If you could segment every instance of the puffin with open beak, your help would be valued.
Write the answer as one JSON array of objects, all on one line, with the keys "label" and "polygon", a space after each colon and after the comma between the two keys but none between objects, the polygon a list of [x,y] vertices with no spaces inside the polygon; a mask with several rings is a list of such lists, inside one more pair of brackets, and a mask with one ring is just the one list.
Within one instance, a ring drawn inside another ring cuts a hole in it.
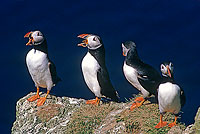
[{"label": "puffin with open beak", "polygon": [[173,73],[173,64],[170,62],[165,62],[161,64],[162,80],[162,81],[159,86],[158,91],[158,98],[160,114],[160,121],[155,127],[155,128],[159,128],[163,127],[167,125],[167,122],[165,122],[162,120],[163,116],[166,112],[170,112],[175,115],[175,121],[169,124],[168,123],[168,127],[172,127],[177,124],[176,123],[177,118],[180,111],[181,107],[183,107],[185,103],[185,97],[183,89],[181,88],[175,83]]},{"label": "puffin with open beak", "polygon": [[109,98],[114,101],[118,102],[119,100],[118,94],[117,93],[113,87],[110,80],[108,72],[106,67],[105,60],[105,51],[104,46],[99,36],[91,34],[82,34],[77,37],[84,39],[78,46],[87,47],[88,49],[88,51],[84,58],[83,57],[82,63],[81,65],[84,79],[89,89],[93,92],[96,97],[96,99],[94,100],[89,100],[85,103],[88,104],[99,104],[101,98],[104,97],[104,96]]},{"label": "puffin with open beak", "polygon": [[[33,96],[27,99],[31,102],[38,99],[37,104],[37,106],[39,106],[43,105],[52,87],[56,85],[61,79],[57,76],[56,69],[56,68],[52,61],[50,61],[48,54],[47,46],[47,42],[45,38],[41,32],[39,31],[31,31],[33,32],[29,32],[23,37],[25,38],[29,38],[28,44],[27,42],[26,45],[29,46],[33,46],[33,50],[32,48],[27,54],[26,58],[26,62],[28,69],[29,72],[34,82],[37,89],[37,91],[36,95]],[[47,93],[45,97],[40,97],[39,94],[39,89],[40,87],[45,88],[47,88]]]},{"label": "puffin with open beak", "polygon": [[123,67],[123,71],[126,78],[133,86],[141,92],[143,96],[142,97],[138,97],[133,101],[135,101],[130,108],[131,112],[134,108],[141,106],[144,102],[146,98],[152,94],[156,96],[157,98],[157,89],[159,85],[161,78],[160,74],[151,66],[147,64],[140,60],[140,59],[137,52],[136,45],[134,42],[130,41],[126,41],[125,43],[122,43],[122,46],[123,56],[125,56],[125,59]]}]

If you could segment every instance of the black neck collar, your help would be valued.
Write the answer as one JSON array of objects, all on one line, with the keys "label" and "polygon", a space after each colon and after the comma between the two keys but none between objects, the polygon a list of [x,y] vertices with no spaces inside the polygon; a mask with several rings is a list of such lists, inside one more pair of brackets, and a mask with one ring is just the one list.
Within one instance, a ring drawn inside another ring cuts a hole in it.
[{"label": "black neck collar", "polygon": [[172,77],[170,77],[162,76],[162,83],[171,82],[171,83],[175,83],[173,75]]},{"label": "black neck collar", "polygon": [[105,49],[103,45],[102,46],[94,50],[90,49],[88,49],[88,52],[97,60],[100,65],[105,65]]},{"label": "black neck collar", "polygon": [[47,43],[45,39],[42,44],[37,45],[33,45],[34,49],[37,50],[41,51],[47,54],[48,54],[48,52]]}]

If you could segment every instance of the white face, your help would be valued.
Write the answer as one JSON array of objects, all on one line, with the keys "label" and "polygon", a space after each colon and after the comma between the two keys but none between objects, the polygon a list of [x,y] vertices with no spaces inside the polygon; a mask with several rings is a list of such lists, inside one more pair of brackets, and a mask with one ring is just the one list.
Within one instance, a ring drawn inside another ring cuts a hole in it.
[{"label": "white face", "polygon": [[44,37],[43,34],[39,31],[35,31],[32,33],[30,38],[33,38],[32,44],[34,45],[38,45],[42,43],[44,41]]},{"label": "white face", "polygon": [[127,49],[122,42],[122,47],[123,55],[126,56],[127,56],[127,54],[130,49]]},{"label": "white face", "polygon": [[87,47],[90,49],[96,49],[102,46],[100,39],[100,37],[93,35],[92,35],[88,37],[87,40],[88,42]]},{"label": "white face", "polygon": [[169,76],[168,68],[171,74],[173,74],[173,64],[171,62],[167,64],[161,64],[161,71],[163,76]]}]

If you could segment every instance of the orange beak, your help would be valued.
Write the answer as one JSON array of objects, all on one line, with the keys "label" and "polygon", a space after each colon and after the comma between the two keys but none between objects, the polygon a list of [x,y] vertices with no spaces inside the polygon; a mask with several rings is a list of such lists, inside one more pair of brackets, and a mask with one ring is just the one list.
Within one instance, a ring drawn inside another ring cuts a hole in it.
[{"label": "orange beak", "polygon": [[90,35],[88,34],[83,34],[76,36],[79,38],[83,38],[84,39]]},{"label": "orange beak", "polygon": [[81,42],[83,43],[79,43],[78,46],[87,47],[88,42],[87,37],[91,36],[89,35],[91,34],[82,34],[76,37],[84,39],[86,39]]},{"label": "orange beak", "polygon": [[25,34],[24,38],[29,38],[29,39],[28,43],[26,43],[27,47],[29,45],[32,45],[33,40],[34,42],[32,35],[31,37],[32,32],[29,32]]},{"label": "orange beak", "polygon": [[169,67],[170,66],[166,66],[167,68],[168,74],[171,78],[171,73]]},{"label": "orange beak", "polygon": [[126,56],[124,52],[122,54],[124,55],[122,56]]}]

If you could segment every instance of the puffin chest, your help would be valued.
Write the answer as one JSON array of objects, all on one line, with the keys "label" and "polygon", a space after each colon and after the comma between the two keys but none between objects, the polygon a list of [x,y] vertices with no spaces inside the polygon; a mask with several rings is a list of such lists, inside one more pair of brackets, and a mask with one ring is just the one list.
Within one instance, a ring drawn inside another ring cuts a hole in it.
[{"label": "puffin chest", "polygon": [[27,65],[31,68],[35,70],[42,71],[46,71],[44,70],[48,69],[48,63],[47,54],[44,53],[40,51],[32,49],[27,55],[26,59]]},{"label": "puffin chest", "polygon": [[168,82],[166,83],[160,84],[158,91],[158,96],[159,106],[160,110],[164,112],[166,111],[174,113],[178,113],[179,112],[181,107],[180,100],[180,89],[178,85]]},{"label": "puffin chest", "polygon": [[82,65],[82,69],[83,73],[89,75],[89,77],[97,77],[97,72],[100,67],[100,66],[95,58],[89,53],[88,52],[84,58],[83,57]]},{"label": "puffin chest", "polygon": [[124,64],[123,68],[124,74],[125,76],[128,81],[136,88],[141,91],[144,90],[144,89],[139,82],[137,76],[138,78],[138,74],[136,70],[135,68],[134,70],[134,68],[130,66],[125,63]]},{"label": "puffin chest", "polygon": [[27,54],[26,60],[27,66],[30,73],[34,81],[43,87],[47,86],[46,85],[46,80],[51,78],[50,72],[48,67],[48,63],[47,54],[44,53],[40,51],[33,49]]},{"label": "puffin chest", "polygon": [[84,58],[83,57],[82,64],[82,70],[85,81],[90,90],[94,93],[95,93],[96,96],[101,96],[100,91],[101,88],[100,87],[97,77],[97,73],[100,67],[100,66],[96,59],[88,52]]}]

